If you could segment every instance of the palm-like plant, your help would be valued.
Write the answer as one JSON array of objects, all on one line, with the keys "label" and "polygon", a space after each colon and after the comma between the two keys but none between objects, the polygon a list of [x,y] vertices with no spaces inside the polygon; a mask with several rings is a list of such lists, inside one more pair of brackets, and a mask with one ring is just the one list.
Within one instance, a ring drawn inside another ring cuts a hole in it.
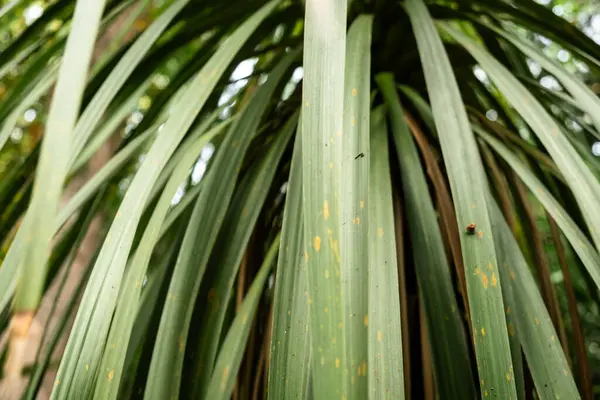
[{"label": "palm-like plant", "polygon": [[[144,15],[151,22],[130,38],[125,35],[151,2],[124,0],[57,0],[32,24],[9,41],[0,54],[0,73],[7,83],[0,105],[0,143],[5,158],[0,185],[1,239],[5,252],[0,270],[0,330],[6,331],[3,387],[20,378],[27,331],[49,286],[66,276],[94,216],[102,215],[106,225],[94,255],[57,325],[44,331],[46,345],[29,369],[25,399],[35,398],[59,338],[64,335],[71,313],[76,315],[54,384],[53,398],[195,398],[346,399],[415,397],[461,399],[490,396],[501,399],[593,397],[593,385],[580,318],[580,309],[600,306],[600,161],[589,154],[590,145],[600,138],[600,100],[587,83],[544,54],[527,38],[536,33],[555,41],[589,69],[588,78],[600,74],[600,47],[577,29],[534,1],[474,0],[436,1],[287,0],[218,1],[172,0]],[[42,139],[32,136],[24,158],[10,156],[10,133],[31,104],[48,100],[53,89]],[[115,131],[121,140],[111,159],[61,206],[63,191]],[[88,69],[97,37],[120,19],[121,32]],[[539,84],[526,65],[532,60],[565,89],[553,90]],[[246,59],[255,63],[242,82],[230,80],[234,69]],[[548,256],[556,256],[564,280],[554,281]],[[541,236],[547,228],[554,246],[551,255]],[[559,305],[557,291],[567,294],[567,316]],[[0,10],[3,18],[15,12],[18,0]],[[135,110],[136,116],[122,137],[122,123]],[[488,74],[480,82],[473,73],[473,67]],[[18,80],[7,74],[17,68]]]}]

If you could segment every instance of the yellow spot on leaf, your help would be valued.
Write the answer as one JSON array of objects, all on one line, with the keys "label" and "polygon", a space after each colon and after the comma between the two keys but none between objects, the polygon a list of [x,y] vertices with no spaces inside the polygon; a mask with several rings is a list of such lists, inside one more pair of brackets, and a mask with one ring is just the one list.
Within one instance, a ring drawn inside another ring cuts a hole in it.
[{"label": "yellow spot on leaf", "polygon": [[488,266],[489,270],[493,270],[493,266],[492,263],[489,263]]},{"label": "yellow spot on leaf", "polygon": [[354,126],[355,126],[355,121],[356,123],[355,118],[352,118],[351,121],[351,125]]},{"label": "yellow spot on leaf", "polygon": [[336,368],[339,368],[340,366],[340,359],[338,358],[336,358],[335,363]]},{"label": "yellow spot on leaf", "polygon": [[369,320],[368,315],[365,314],[363,320],[364,325],[367,326],[368,326]]},{"label": "yellow spot on leaf", "polygon": [[352,220],[353,224],[357,224],[356,225],[360,224],[360,218],[359,216],[355,216],[357,217]]},{"label": "yellow spot on leaf", "polygon": [[366,376],[367,374],[367,365],[365,361],[363,361],[361,365],[358,366],[357,375],[360,376]]},{"label": "yellow spot on leaf", "polygon": [[515,278],[515,274],[514,271],[510,270],[509,269],[509,273],[512,281],[513,280],[514,282]]},{"label": "yellow spot on leaf", "polygon": [[324,212],[324,219],[327,220],[328,220],[330,215],[329,210],[328,202],[325,199],[323,209],[324,209],[323,214]]},{"label": "yellow spot on leaf", "polygon": [[485,336],[486,333],[484,327],[483,328],[482,326],[481,331],[482,336]]},{"label": "yellow spot on leaf", "polygon": [[89,364],[86,364],[85,366],[85,370],[88,371],[89,369]]},{"label": "yellow spot on leaf", "polygon": [[482,378],[481,383],[482,387],[485,383],[485,382]]},{"label": "yellow spot on leaf", "polygon": [[313,240],[313,246],[316,252],[319,252],[320,250],[321,242],[321,238],[319,236],[315,236]]},{"label": "yellow spot on leaf", "polygon": [[535,323],[536,325],[540,325],[540,321],[539,318],[536,317],[535,319]]},{"label": "yellow spot on leaf", "polygon": [[480,269],[477,267],[475,267],[474,271],[476,275],[480,275],[481,273]]},{"label": "yellow spot on leaf", "polygon": [[352,95],[355,96],[357,95],[357,90],[358,89],[354,88],[352,90]]},{"label": "yellow spot on leaf", "polygon": [[514,327],[512,323],[509,323],[507,327],[508,332],[511,337],[514,336],[515,332],[515,331]]},{"label": "yellow spot on leaf", "polygon": [[563,373],[565,376],[569,374],[568,373],[567,369],[565,369],[564,368]]},{"label": "yellow spot on leaf", "polygon": [[383,236],[383,231],[381,227],[379,227],[377,233],[378,231],[378,236],[381,237]]},{"label": "yellow spot on leaf", "polygon": [[334,165],[333,162],[330,162],[329,166],[331,170],[332,168],[333,170]]},{"label": "yellow spot on leaf", "polygon": [[478,231],[477,235],[480,240],[483,236],[484,235],[483,231]]},{"label": "yellow spot on leaf", "polygon": [[484,273],[482,273],[482,280],[484,288],[488,289],[488,279],[486,274]]},{"label": "yellow spot on leaf", "polygon": [[551,337],[552,342],[555,342],[555,337],[553,334]]},{"label": "yellow spot on leaf", "polygon": [[310,105],[309,101],[306,101],[305,106],[308,108]]},{"label": "yellow spot on leaf", "polygon": [[488,393],[486,389],[484,392],[484,396],[487,397],[488,395]]},{"label": "yellow spot on leaf", "polygon": [[364,208],[364,200],[360,200],[360,207],[361,209]]},{"label": "yellow spot on leaf", "polygon": [[328,307],[325,307],[324,310],[325,313],[328,313]]},{"label": "yellow spot on leaf", "polygon": [[311,302],[313,302],[311,297],[308,298],[308,303],[311,304],[313,303]]},{"label": "yellow spot on leaf", "polygon": [[110,372],[108,374],[108,380],[111,381],[112,381],[112,380],[114,377],[114,370],[110,370]]},{"label": "yellow spot on leaf", "polygon": [[506,376],[507,381],[509,382],[511,381],[511,377],[510,373],[507,373]]},{"label": "yellow spot on leaf", "polygon": [[382,339],[382,333],[379,329],[377,333],[377,338],[380,343]]},{"label": "yellow spot on leaf", "polygon": [[309,258],[308,252],[304,252],[304,257],[306,262],[308,262]]},{"label": "yellow spot on leaf", "polygon": [[324,274],[326,279],[330,278],[329,277],[329,271],[327,270],[326,269]]},{"label": "yellow spot on leaf", "polygon": [[55,382],[55,386],[59,386],[60,382],[60,380],[56,380]]},{"label": "yellow spot on leaf", "polygon": [[497,285],[497,279],[495,275],[495,273],[492,273],[491,279],[491,283],[492,287],[496,287]]}]

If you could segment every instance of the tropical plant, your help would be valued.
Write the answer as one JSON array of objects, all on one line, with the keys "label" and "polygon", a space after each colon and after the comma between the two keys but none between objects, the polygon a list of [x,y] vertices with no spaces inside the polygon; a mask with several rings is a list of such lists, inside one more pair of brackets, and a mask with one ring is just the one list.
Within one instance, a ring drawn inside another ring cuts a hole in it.
[{"label": "tropical plant", "polygon": [[[36,20],[21,29],[2,22],[0,129],[0,256],[0,329],[9,339],[0,343],[4,368],[0,395],[36,399],[44,377],[52,375],[52,356],[62,336],[69,335],[54,381],[52,399],[126,398],[273,399],[527,398],[592,399],[600,384],[599,357],[589,349],[600,340],[600,162],[589,150],[600,137],[600,100],[590,87],[600,74],[600,47],[577,28],[535,1],[475,0],[305,0],[169,0],[157,5],[147,0],[57,0],[44,5]],[[43,299],[58,303],[49,287],[69,294],[57,324],[46,324],[35,364],[23,365],[28,333]],[[74,288],[64,284],[83,239],[97,217],[104,221],[93,256]],[[96,151],[117,140],[111,159],[75,190],[70,190]],[[576,73],[543,52],[534,40],[542,37],[568,52],[585,71]],[[14,0],[0,7],[2,21],[17,18],[29,2]],[[34,105],[40,124],[23,128],[22,115]],[[99,47],[95,39],[118,27],[110,45]],[[529,67],[534,63],[555,86],[543,85]],[[25,376],[25,392],[8,392]]]}]

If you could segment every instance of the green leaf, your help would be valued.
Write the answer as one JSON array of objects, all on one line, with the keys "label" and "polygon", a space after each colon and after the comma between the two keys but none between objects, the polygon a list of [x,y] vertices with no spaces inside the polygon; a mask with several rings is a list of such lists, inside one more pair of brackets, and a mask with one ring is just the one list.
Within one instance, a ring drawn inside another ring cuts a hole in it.
[{"label": "green leaf", "polygon": [[507,297],[507,318],[512,318],[516,320],[514,325],[509,324],[509,334],[518,333],[535,385],[539,398],[566,399],[580,399],[579,394],[548,312],[539,292],[538,287],[520,250],[497,205],[491,199],[490,204],[490,212],[494,237],[500,264],[499,271],[504,286],[508,286],[513,295]]},{"label": "green leaf", "polygon": [[117,65],[112,69],[110,74],[104,81],[78,120],[73,133],[74,139],[71,149],[69,164],[73,164],[79,155],[81,150],[99,123],[110,102],[130,75],[142,60],[146,53],[172,21],[190,0],[177,0],[164,11],[157,20],[152,23],[120,59]]},{"label": "green leaf", "polygon": [[50,88],[55,82],[58,70],[58,63],[50,66],[46,72],[40,77],[31,91],[29,91],[22,101],[13,110],[4,120],[0,132],[0,150],[2,150],[19,119],[28,108],[50,89]]},{"label": "green leaf", "polygon": [[55,220],[63,184],[68,170],[68,161],[74,127],[78,114],[88,69],[105,2],[104,0],[78,0],[76,7],[71,30],[67,43],[64,57],[59,70],[58,79],[49,113],[48,120],[41,151],[26,225],[20,229],[28,229],[26,250],[20,275],[28,278],[20,281],[15,300],[16,311],[32,311],[36,309],[42,296],[46,273],[46,265],[50,250],[50,244],[54,231]]},{"label": "green leaf", "polygon": [[274,141],[268,153],[247,174],[240,183],[226,215],[223,227],[219,234],[214,251],[209,262],[210,278],[206,277],[210,287],[201,315],[199,337],[194,355],[195,370],[193,374],[194,384],[193,397],[202,399],[212,375],[214,362],[219,348],[221,333],[225,320],[228,304],[241,261],[273,181],[280,160],[298,121],[298,115],[294,114],[286,123]]},{"label": "green leaf", "polygon": [[263,288],[272,266],[275,262],[279,246],[279,234],[272,243],[262,265],[241,305],[233,322],[223,342],[222,347],[215,364],[214,372],[208,386],[206,395],[204,398],[213,400],[225,400],[230,399],[244,351],[252,323],[262,294]]},{"label": "green leaf", "polygon": [[400,164],[408,228],[413,250],[415,268],[429,334],[429,342],[431,347],[436,385],[441,398],[464,399],[476,398],[476,393],[472,378],[468,347],[461,317],[456,300],[450,271],[442,238],[424,172],[420,164],[419,155],[405,121],[400,101],[395,89],[394,80],[392,74],[379,74],[376,79],[387,104],[392,125],[392,131]]},{"label": "green leaf", "polygon": [[270,2],[236,30],[211,58],[195,77],[175,107],[175,111],[165,124],[162,134],[158,136],[134,178],[119,209],[117,216],[111,227],[95,265],[83,298],[57,377],[61,384],[54,387],[53,398],[72,396],[86,398],[90,395],[97,373],[100,379],[112,379],[111,371],[98,371],[105,337],[108,331],[125,265],[133,239],[137,225],[154,182],[207,100],[226,68],[250,35],[275,6],[277,2]]},{"label": "green leaf", "polygon": [[367,269],[369,253],[368,248],[368,205],[369,175],[369,155],[370,79],[370,59],[372,16],[360,15],[349,29],[347,41],[345,67],[344,112],[341,169],[344,177],[341,181],[340,214],[340,250],[343,255],[341,262],[341,275],[344,306],[346,342],[345,367],[350,373],[350,380],[354,379],[350,396],[354,398],[367,398],[368,382],[362,374],[356,375],[363,363],[368,360],[367,329],[363,321],[368,312],[368,273]]},{"label": "green leaf", "polygon": [[485,140],[496,153],[502,157],[537,198],[559,226],[578,255],[598,288],[600,289],[600,256],[594,247],[572,219],[546,188],[543,184],[524,163],[499,141],[480,128],[474,126],[475,132]]},{"label": "green leaf", "polygon": [[118,391],[128,346],[128,339],[131,334],[141,295],[143,281],[154,248],[159,238],[161,227],[169,209],[173,198],[178,188],[188,175],[204,147],[228,126],[231,120],[226,120],[196,139],[186,147],[186,151],[174,170],[161,194],[127,271],[120,293],[119,304],[113,317],[106,345],[103,354],[100,371],[112,371],[112,379],[99,379],[96,385],[94,399],[100,399],[117,398]]},{"label": "green leaf", "polygon": [[302,163],[300,126],[296,135],[296,140],[287,190],[285,207],[283,219],[282,236],[276,274],[273,317],[273,324],[270,347],[270,364],[268,382],[268,398],[273,400],[286,399],[307,399],[310,365],[309,310],[307,299],[307,273],[304,255],[302,205]]},{"label": "green leaf", "polygon": [[[368,376],[369,398],[404,399],[404,386],[401,317],[395,231],[388,149],[387,128],[383,107],[378,107],[371,115],[370,129],[371,133],[370,144],[371,153],[377,156],[370,157],[369,176],[369,195],[367,200],[369,241],[368,284],[368,315],[365,314],[363,323],[368,326],[368,373],[367,363],[363,362],[357,369],[357,376]],[[355,371],[351,371],[353,378]]]},{"label": "green leaf", "polygon": [[[298,53],[292,51],[277,65],[264,85],[258,88],[239,118],[235,121],[212,162],[212,168],[204,179],[204,188],[197,199],[170,283],[168,296],[164,307],[152,357],[146,390],[146,397],[159,399],[170,398],[179,394],[184,354],[194,303],[188,300],[197,297],[209,257],[212,250],[233,194],[239,169],[252,138],[276,88]],[[278,2],[273,2],[265,6],[245,23],[257,23],[272,11]]]},{"label": "green leaf", "polygon": [[[316,400],[347,397],[354,400],[354,390],[349,383],[350,374],[345,357],[345,323],[340,266],[339,228],[340,224],[340,200],[342,173],[342,140],[344,124],[344,74],[346,38],[346,0],[323,1],[319,0],[307,0],[306,5],[304,39],[304,73],[302,97],[303,172],[305,251],[308,257],[308,289],[310,309],[310,332],[312,355],[312,381],[313,393]],[[366,374],[361,374],[359,380],[366,380]]]},{"label": "green leaf", "polygon": [[[441,147],[452,192],[459,229],[465,229],[460,234],[471,316],[474,344],[482,396],[492,391],[499,398],[516,398],[516,391],[512,372],[512,365],[499,277],[493,269],[498,268],[485,195],[481,188],[487,186],[482,164],[449,60],[434,24],[422,0],[408,0],[406,5],[418,46]],[[475,224],[477,234],[469,235],[464,231],[471,224]]]},{"label": "green leaf", "polygon": [[444,24],[440,25],[473,56],[512,105],[526,121],[540,140],[562,173],[576,200],[582,210],[582,214],[596,247],[600,248],[600,193],[600,183],[573,147],[561,129],[538,101],[510,72],[474,41],[462,33]]}]

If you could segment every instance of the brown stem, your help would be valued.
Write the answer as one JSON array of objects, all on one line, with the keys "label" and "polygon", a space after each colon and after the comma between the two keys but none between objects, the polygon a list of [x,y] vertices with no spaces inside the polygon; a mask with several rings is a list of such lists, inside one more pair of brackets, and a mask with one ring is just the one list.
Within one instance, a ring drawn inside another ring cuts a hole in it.
[{"label": "brown stem", "polygon": [[430,343],[426,323],[422,301],[419,301],[420,326],[421,338],[422,371],[423,375],[424,395],[424,400],[435,400],[435,383],[434,379]]},{"label": "brown stem", "polygon": [[441,231],[446,243],[448,243],[454,264],[459,285],[459,289],[465,305],[466,312],[466,316],[469,326],[469,333],[472,332],[465,277],[460,242],[459,231],[455,215],[451,196],[444,178],[430,144],[426,136],[410,113],[405,111],[405,119],[421,152],[426,168],[427,173],[433,184],[442,227]]},{"label": "brown stem", "polygon": [[[577,308],[577,303],[570,273],[567,262],[564,248],[560,239],[560,231],[553,218],[547,213],[550,229],[558,256],[560,265],[563,275],[565,291],[567,296],[568,306],[571,322],[577,362],[579,390],[585,400],[593,400],[593,391],[585,342],[581,326],[580,317]],[[568,349],[564,346],[565,354],[568,354]]]},{"label": "brown stem", "polygon": [[537,270],[541,288],[542,295],[554,326],[558,332],[559,337],[564,349],[567,345],[567,339],[564,324],[561,317],[555,290],[550,277],[550,270],[548,262],[544,252],[542,237],[537,227],[536,217],[530,203],[527,192],[524,185],[520,179],[516,178],[514,181],[515,195],[517,200],[521,203],[525,216],[529,231],[527,237],[530,247],[533,251],[534,263]]},{"label": "brown stem", "polygon": [[406,282],[405,260],[403,242],[404,244],[402,207],[400,198],[394,192],[395,238],[396,236],[396,246],[398,269],[399,293],[400,297],[402,342],[403,359],[404,379],[405,398],[410,399],[411,395],[410,341],[409,323],[408,300]]}]

